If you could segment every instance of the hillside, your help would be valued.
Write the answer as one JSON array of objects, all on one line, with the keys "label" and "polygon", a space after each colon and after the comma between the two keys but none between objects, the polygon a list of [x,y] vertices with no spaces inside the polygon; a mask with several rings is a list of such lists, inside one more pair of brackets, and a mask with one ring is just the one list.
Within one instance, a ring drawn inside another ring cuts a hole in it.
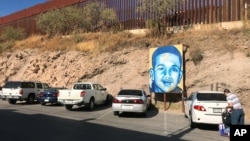
[{"label": "hillside", "polygon": [[[201,90],[221,90],[228,88],[239,96],[243,104],[248,119],[250,116],[250,102],[249,104],[250,96],[250,29],[242,29],[213,31],[189,31],[172,35],[171,38],[167,37],[155,38],[148,38],[144,36],[131,37],[134,35],[129,35],[123,36],[126,43],[120,40],[117,41],[119,46],[115,49],[105,49],[108,51],[98,51],[102,53],[95,53],[98,49],[95,48],[95,39],[98,37],[93,35],[94,39],[87,38],[79,43],[70,44],[69,37],[48,39],[44,37],[38,36],[32,37],[23,41],[16,42],[15,46],[10,50],[2,52],[0,56],[0,85],[3,85],[6,80],[34,80],[46,82],[53,86],[61,86],[70,87],[73,82],[80,81],[92,81],[100,83],[107,88],[112,95],[116,94],[120,88],[143,88],[148,91],[149,73],[148,74],[149,52],[149,47],[153,47],[172,44],[184,44],[190,46],[187,50],[185,59],[186,65],[186,86],[188,96],[192,91]],[[198,48],[202,50],[203,59],[200,63],[195,65],[192,60],[190,53]],[[113,45],[113,37],[118,35],[107,35],[103,33],[102,44],[103,48],[107,48],[108,45]],[[170,105],[169,110],[172,110],[181,112],[181,101]],[[161,108],[163,106],[155,105]]]}]

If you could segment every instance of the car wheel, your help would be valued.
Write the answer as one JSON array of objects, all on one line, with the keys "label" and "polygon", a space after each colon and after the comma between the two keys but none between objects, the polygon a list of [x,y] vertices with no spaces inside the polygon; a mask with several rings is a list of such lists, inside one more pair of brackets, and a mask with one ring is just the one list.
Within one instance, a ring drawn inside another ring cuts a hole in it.
[{"label": "car wheel", "polygon": [[195,128],[196,126],[192,119],[192,118],[191,114],[189,119],[190,123],[190,128]]},{"label": "car wheel", "polygon": [[73,106],[74,105],[65,105],[66,110],[71,111]]},{"label": "car wheel", "polygon": [[119,115],[119,111],[114,111],[113,114],[116,115],[114,116]]},{"label": "car wheel", "polygon": [[35,96],[32,94],[31,93],[28,97],[27,101],[25,101],[29,104],[33,104],[35,99]]},{"label": "car wheel", "polygon": [[46,103],[43,102],[40,103],[43,107]]},{"label": "car wheel", "polygon": [[88,104],[88,110],[93,110],[95,105],[94,103],[94,99],[92,98],[91,98]]},{"label": "car wheel", "polygon": [[110,99],[108,95],[107,96],[105,101],[105,105],[108,106],[110,101]]},{"label": "car wheel", "polygon": [[146,117],[147,115],[147,111],[141,113],[143,117]]},{"label": "car wheel", "polygon": [[187,118],[188,118],[188,117],[185,111],[184,112],[184,117]]},{"label": "car wheel", "polygon": [[147,108],[147,110],[150,110],[152,107],[152,103],[150,102]]},{"label": "car wheel", "polygon": [[18,100],[12,99],[8,99],[8,103],[11,104],[16,104],[16,101]]}]

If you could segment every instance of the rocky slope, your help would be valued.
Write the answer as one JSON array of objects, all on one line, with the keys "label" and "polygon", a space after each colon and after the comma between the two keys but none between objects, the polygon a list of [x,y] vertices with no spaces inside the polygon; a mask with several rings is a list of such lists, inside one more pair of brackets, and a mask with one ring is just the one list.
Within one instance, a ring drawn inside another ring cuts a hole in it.
[{"label": "rocky slope", "polygon": [[[4,82],[8,80],[34,80],[46,82],[53,86],[61,86],[70,87],[73,82],[82,81],[90,81],[97,82],[108,88],[109,92],[114,95],[118,92],[120,88],[142,88],[148,91],[149,73],[148,74],[149,52],[149,47],[141,47],[139,48],[132,44],[132,45],[121,50],[113,52],[105,52],[96,56],[89,55],[85,53],[73,50],[69,51],[44,51],[39,48],[28,48],[18,49],[18,47],[11,51],[2,52],[0,56],[0,85],[4,85]],[[187,95],[196,90],[222,90],[228,87],[232,92],[237,94],[241,99],[248,117],[250,110],[250,72],[250,46],[249,33],[242,30],[234,30],[232,31],[219,31],[180,33],[175,35],[170,38],[165,38],[158,40],[156,44],[160,45],[177,44],[185,44],[189,46],[185,55],[186,69],[186,81]],[[203,60],[195,66],[189,53],[198,47],[202,50]],[[180,110],[180,106],[173,106],[181,104],[178,102],[169,107],[170,110]]]}]

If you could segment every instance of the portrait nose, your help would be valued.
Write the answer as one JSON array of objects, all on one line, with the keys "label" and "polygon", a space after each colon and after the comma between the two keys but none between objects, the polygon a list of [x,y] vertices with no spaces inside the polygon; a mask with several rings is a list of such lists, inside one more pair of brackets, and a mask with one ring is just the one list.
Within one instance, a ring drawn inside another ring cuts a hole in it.
[{"label": "portrait nose", "polygon": [[171,72],[171,71],[172,70],[165,68],[163,72],[164,75],[166,76],[170,76]]}]

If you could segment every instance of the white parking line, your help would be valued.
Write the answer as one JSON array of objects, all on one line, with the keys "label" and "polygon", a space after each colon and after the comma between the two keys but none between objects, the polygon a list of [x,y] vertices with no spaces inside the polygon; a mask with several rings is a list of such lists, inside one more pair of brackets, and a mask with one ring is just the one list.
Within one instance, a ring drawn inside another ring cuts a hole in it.
[{"label": "white parking line", "polygon": [[168,112],[164,111],[164,121],[163,119],[164,124],[163,122],[164,128],[164,133],[163,134],[167,136],[168,135],[167,128],[167,113]]},{"label": "white parking line", "polygon": [[110,110],[109,110],[100,116],[95,119],[100,119],[106,116],[113,111],[112,110],[111,108]]}]

